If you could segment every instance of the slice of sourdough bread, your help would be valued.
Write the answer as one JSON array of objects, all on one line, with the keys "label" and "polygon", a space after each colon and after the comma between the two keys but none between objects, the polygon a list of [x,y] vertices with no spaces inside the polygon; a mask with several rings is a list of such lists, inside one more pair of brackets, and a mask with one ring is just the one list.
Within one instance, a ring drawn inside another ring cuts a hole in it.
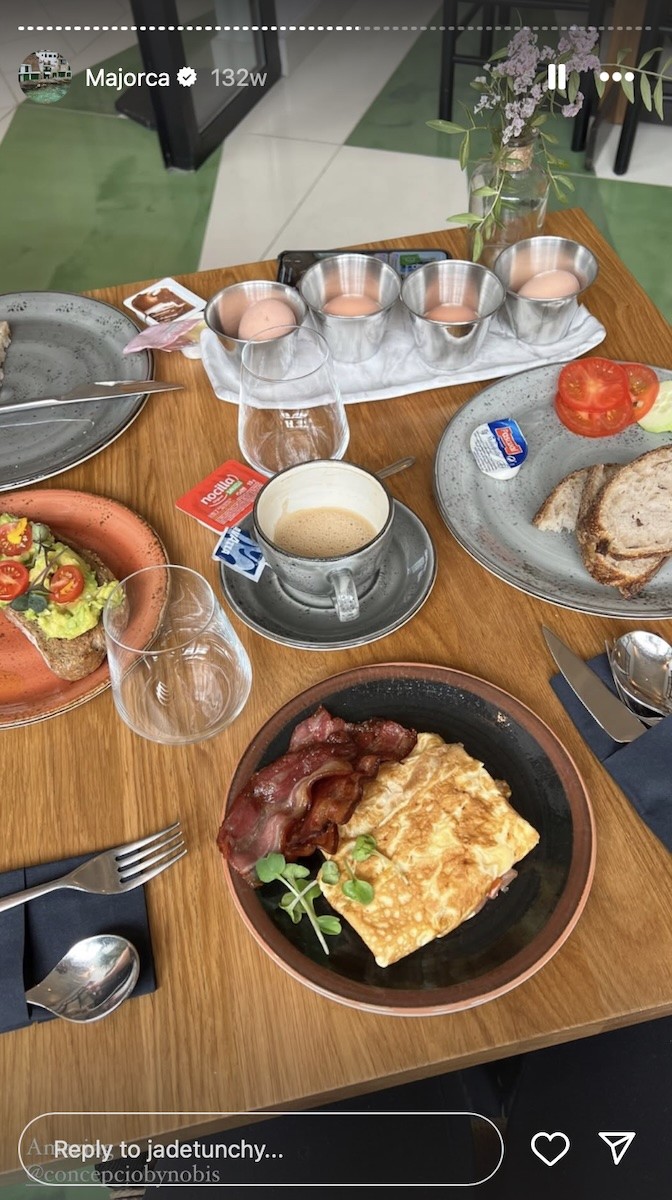
[{"label": "slice of sourdough bread", "polygon": [[577,519],[576,532],[583,563],[592,577],[600,583],[616,587],[625,598],[631,598],[637,595],[648,581],[656,574],[665,559],[665,555],[641,556],[628,560],[617,558],[605,549],[601,548],[595,535],[593,525],[595,509],[599,503],[606,487],[625,469],[617,464],[599,464],[588,469]]},{"label": "slice of sourdough bread", "polygon": [[547,497],[533,518],[533,524],[542,531],[552,532],[573,531],[576,527],[585,482],[591,468],[581,468],[564,477]]},{"label": "slice of sourdough bread", "polygon": [[[4,614],[11,623],[18,627],[40,653],[50,670],[58,677],[70,681],[76,681],[93,672],[105,659],[106,651],[102,620],[92,629],[71,639],[47,637],[35,622],[26,618],[25,614],[8,607],[4,608]],[[116,577],[94,552],[72,547],[93,571],[99,585],[113,581]]]},{"label": "slice of sourdough bread", "polygon": [[644,556],[669,555],[672,551],[672,444],[666,444],[644,454],[619,469],[604,486],[594,501],[586,529],[598,552],[622,559],[640,559]]}]

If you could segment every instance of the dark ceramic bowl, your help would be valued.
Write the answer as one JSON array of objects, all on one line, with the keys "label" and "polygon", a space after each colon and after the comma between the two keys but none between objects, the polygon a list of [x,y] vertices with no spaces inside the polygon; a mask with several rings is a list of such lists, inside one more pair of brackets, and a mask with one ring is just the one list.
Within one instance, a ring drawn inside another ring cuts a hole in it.
[{"label": "dark ceramic bowl", "polygon": [[[329,939],[329,957],[324,955],[307,920],[295,926],[278,906],[283,889],[278,884],[253,889],[225,864],[225,872],[237,908],[252,934],[274,961],[305,985],[330,998],[358,1008],[393,1015],[429,1015],[461,1010],[500,996],[529,978],[552,957],[573,930],[586,901],[594,872],[594,827],[591,807],[576,766],[550,729],[514,697],[471,675],[438,666],[387,663],[361,667],[321,681],[287,703],[261,728],[243,755],[232,780],[226,809],[254,772],[286,751],[293,728],[321,704],[334,714],[354,722],[372,716],[392,718],[419,731],[439,733],[447,742],[461,742],[472,756],[483,762],[493,778],[509,782],[512,804],[540,833],[540,844],[517,866],[518,876],[508,890],[451,933],[386,968],[379,967],[359,935],[344,921],[341,935]],[[305,864],[317,870],[322,860],[317,854]],[[332,911],[322,898],[316,902],[316,911]]]}]

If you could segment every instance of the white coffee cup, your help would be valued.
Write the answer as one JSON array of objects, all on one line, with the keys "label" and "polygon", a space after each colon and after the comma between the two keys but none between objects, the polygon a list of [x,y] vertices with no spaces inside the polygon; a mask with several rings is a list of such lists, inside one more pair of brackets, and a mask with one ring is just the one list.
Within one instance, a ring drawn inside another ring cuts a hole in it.
[{"label": "white coffee cup", "polygon": [[[374,582],[391,535],[393,512],[391,497],[379,479],[366,469],[342,460],[313,460],[290,467],[274,476],[258,493],[253,516],[255,536],[269,565],[275,572],[282,586],[292,597],[310,606],[334,606],[340,622],[354,620],[359,616],[359,599]],[[276,542],[275,535],[281,518],[304,510],[342,509],[364,519],[373,531],[370,539],[354,550],[335,555],[289,553]]]}]

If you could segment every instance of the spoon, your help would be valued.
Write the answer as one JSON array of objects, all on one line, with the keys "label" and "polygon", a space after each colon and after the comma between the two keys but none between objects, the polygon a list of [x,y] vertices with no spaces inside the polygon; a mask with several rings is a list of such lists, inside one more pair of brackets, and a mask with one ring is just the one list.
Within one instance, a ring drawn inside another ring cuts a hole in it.
[{"label": "spoon", "polygon": [[380,480],[402,471],[410,467],[415,463],[415,459],[412,455],[396,461],[390,465],[386,466],[375,472],[376,475]]},{"label": "spoon", "polygon": [[44,1008],[64,1019],[79,1023],[99,1020],[117,1008],[133,991],[139,975],[139,958],[137,950],[127,939],[116,935],[106,934],[83,939],[73,946],[42,982],[25,993],[28,1003]]},{"label": "spoon", "polygon": [[643,704],[628,693],[611,669],[617,693],[622,702],[637,716],[640,721],[648,727],[652,727],[663,720],[663,714],[653,715],[653,710],[647,705]]},{"label": "spoon", "polygon": [[632,700],[663,716],[672,713],[672,647],[660,636],[644,631],[633,631],[623,635],[607,647],[609,661],[616,684],[621,686]]}]

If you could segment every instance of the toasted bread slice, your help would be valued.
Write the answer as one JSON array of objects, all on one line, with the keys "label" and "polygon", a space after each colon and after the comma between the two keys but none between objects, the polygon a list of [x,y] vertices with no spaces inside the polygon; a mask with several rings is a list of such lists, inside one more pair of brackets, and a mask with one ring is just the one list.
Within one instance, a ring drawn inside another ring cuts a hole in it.
[{"label": "toasted bread slice", "polygon": [[[106,650],[102,620],[92,629],[71,639],[47,637],[35,622],[26,619],[25,615],[7,606],[3,613],[11,623],[18,627],[39,652],[52,672],[60,678],[70,681],[81,679],[95,670],[104,661]],[[112,581],[116,578],[95,552],[71,546],[73,550],[84,560],[94,573],[99,586]]]},{"label": "toasted bread slice", "polygon": [[644,454],[619,469],[601,490],[593,505],[587,527],[590,538],[594,540],[598,552],[622,559],[640,559],[644,556],[666,556],[672,553],[672,444],[667,444]]},{"label": "toasted bread slice", "polygon": [[580,468],[563,478],[547,497],[533,518],[533,524],[543,532],[561,532],[565,530],[575,530],[585,482],[591,468]]},{"label": "toasted bread slice", "polygon": [[583,563],[593,578],[600,583],[616,587],[625,598],[631,598],[637,595],[645,585],[657,573],[666,556],[641,556],[628,560],[617,558],[599,547],[593,529],[594,511],[606,487],[622,469],[618,464],[599,464],[589,469],[585,482],[577,520],[576,531]]}]

